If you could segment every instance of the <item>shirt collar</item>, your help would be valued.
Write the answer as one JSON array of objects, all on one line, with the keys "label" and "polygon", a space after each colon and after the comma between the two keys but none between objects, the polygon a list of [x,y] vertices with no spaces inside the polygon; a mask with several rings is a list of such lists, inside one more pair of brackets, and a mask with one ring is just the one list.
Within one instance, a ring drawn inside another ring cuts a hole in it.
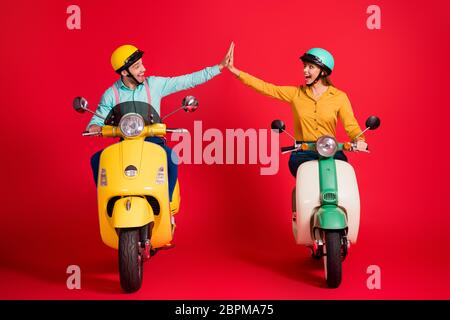
[{"label": "shirt collar", "polygon": [[[322,96],[321,98],[327,95],[335,95],[337,93],[337,89],[334,86],[330,85],[327,90]],[[312,90],[310,87],[305,85],[304,87],[303,85],[303,89],[306,95],[307,95],[311,98],[313,97]]]},{"label": "shirt collar", "polygon": [[334,86],[330,85],[327,91],[328,94],[335,95],[337,92],[337,90]]},{"label": "shirt collar", "polygon": [[[126,86],[122,80],[122,78],[119,79],[115,82],[117,83],[115,83],[118,88],[126,90],[133,91],[133,89],[130,89],[130,88]],[[139,89],[140,85],[139,85],[134,89]]]},{"label": "shirt collar", "polygon": [[124,83],[120,77],[116,82],[115,84],[117,88],[124,89],[126,89],[131,90],[131,89],[127,87]]}]

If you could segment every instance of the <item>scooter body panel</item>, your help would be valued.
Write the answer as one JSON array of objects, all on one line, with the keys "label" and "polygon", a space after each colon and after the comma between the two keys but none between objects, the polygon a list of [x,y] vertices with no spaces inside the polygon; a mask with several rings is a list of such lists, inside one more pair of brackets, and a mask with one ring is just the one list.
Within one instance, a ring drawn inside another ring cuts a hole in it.
[{"label": "scooter body panel", "polygon": [[[116,228],[126,227],[139,227],[154,220],[151,242],[152,246],[156,248],[169,244],[172,238],[168,190],[167,157],[163,148],[156,144],[147,142],[142,139],[127,139],[110,146],[103,150],[100,159],[98,182],[98,201],[100,229],[103,242],[113,248],[118,248],[118,239]],[[126,200],[119,200],[124,197],[133,197],[133,210],[126,212]],[[133,165],[137,172],[134,176],[125,175],[125,169],[129,168]],[[130,215],[130,222],[126,222],[126,213]],[[138,214],[134,208],[141,210]],[[133,217],[129,214],[137,214]],[[148,202],[145,206],[143,201]],[[140,197],[141,201],[135,198]],[[115,199],[116,203],[111,203]],[[118,216],[114,216],[115,212]]]},{"label": "scooter body panel", "polygon": [[[308,245],[313,245],[314,239],[312,232],[314,225],[318,223],[315,217],[319,212],[321,215],[321,219],[327,219],[326,215],[323,210],[319,211],[321,208],[320,196],[321,197],[319,170],[319,160],[308,161],[300,165],[297,171],[296,184],[296,212],[294,212],[295,219],[293,219],[293,231],[297,244]],[[339,210],[345,213],[346,217],[348,230],[347,237],[352,243],[356,243],[359,228],[360,214],[360,205],[359,192],[355,173],[353,167],[347,162],[339,160],[335,160],[337,185],[337,205]],[[329,224],[342,225],[342,218],[336,213],[335,217],[329,219],[334,219],[341,222],[335,222],[323,220],[322,223]],[[327,216],[332,217],[333,215]]]},{"label": "scooter body panel", "polygon": [[178,213],[179,211],[181,200],[180,193],[180,189],[179,182],[177,179],[173,193],[172,197],[172,201],[170,203],[170,207],[172,215],[174,215]]},{"label": "scooter body panel", "polygon": [[112,224],[115,228],[127,228],[140,227],[154,221],[154,213],[152,208],[146,199],[141,197],[133,196],[125,197],[120,199],[115,202],[114,207],[112,214],[111,220]]},{"label": "scooter body panel", "polygon": [[343,230],[347,228],[347,220],[345,212],[341,208],[334,205],[324,205],[319,208],[314,216],[314,228],[317,228],[325,230]]}]

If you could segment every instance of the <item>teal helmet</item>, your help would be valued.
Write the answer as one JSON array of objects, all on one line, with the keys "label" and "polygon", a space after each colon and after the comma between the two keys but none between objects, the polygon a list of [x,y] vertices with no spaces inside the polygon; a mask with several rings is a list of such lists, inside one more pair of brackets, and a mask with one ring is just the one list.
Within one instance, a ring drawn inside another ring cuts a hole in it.
[{"label": "teal helmet", "polygon": [[304,62],[309,62],[317,65],[327,73],[327,76],[331,74],[333,70],[334,66],[334,59],[330,52],[324,49],[320,48],[311,48],[311,49],[301,56],[300,59]]}]

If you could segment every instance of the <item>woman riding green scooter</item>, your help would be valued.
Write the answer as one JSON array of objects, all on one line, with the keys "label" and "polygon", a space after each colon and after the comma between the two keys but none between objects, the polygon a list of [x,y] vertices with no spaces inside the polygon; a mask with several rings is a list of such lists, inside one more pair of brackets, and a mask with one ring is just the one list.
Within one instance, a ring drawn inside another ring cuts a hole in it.
[{"label": "woman riding green scooter", "polygon": [[[234,43],[233,43],[227,67],[241,81],[258,92],[271,97],[290,103],[294,119],[294,135],[298,143],[307,142],[314,142],[320,137],[325,135],[336,136],[336,130],[337,118],[341,121],[348,136],[352,141],[357,140],[357,151],[367,151],[367,144],[363,135],[359,135],[361,130],[355,117],[349,100],[346,94],[334,86],[329,79],[334,67],[334,58],[327,50],[320,48],[312,48],[300,57],[304,67],[305,85],[297,86],[279,86],[266,82],[238,69],[234,65]],[[304,162],[318,159],[317,153],[312,151],[299,151],[290,153],[289,166],[291,174],[295,177],[299,166]],[[348,157],[340,150],[333,158],[346,161]]]}]

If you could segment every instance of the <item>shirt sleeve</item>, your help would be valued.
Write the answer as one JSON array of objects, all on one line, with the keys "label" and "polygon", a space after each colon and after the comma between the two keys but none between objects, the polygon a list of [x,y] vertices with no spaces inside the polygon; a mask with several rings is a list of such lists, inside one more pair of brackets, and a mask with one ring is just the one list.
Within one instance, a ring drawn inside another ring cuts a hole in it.
[{"label": "shirt sleeve", "polygon": [[[344,92],[343,97],[343,101],[339,109],[338,114],[339,118],[342,122],[345,130],[349,138],[353,141],[358,134],[361,133],[360,127],[353,113],[352,107],[348,97]],[[358,140],[366,141],[364,135],[358,136]]]},{"label": "shirt sleeve", "polygon": [[254,89],[258,92],[271,97],[287,102],[291,102],[299,89],[293,86],[278,86],[264,81],[244,72],[240,72],[238,79],[248,86]]},{"label": "shirt sleeve", "polygon": [[[96,110],[96,113],[106,118],[110,111],[114,106],[114,95],[111,88],[107,89],[109,90],[106,90],[102,97],[100,102]],[[89,126],[94,125],[104,126],[104,120],[100,118],[95,115],[93,115],[86,129],[87,131],[89,127]]]},{"label": "shirt sleeve", "polygon": [[161,89],[161,97],[167,96],[176,92],[188,89],[204,83],[221,73],[218,65],[206,68],[196,72],[180,76],[174,77],[155,77],[155,80],[160,83]]}]

